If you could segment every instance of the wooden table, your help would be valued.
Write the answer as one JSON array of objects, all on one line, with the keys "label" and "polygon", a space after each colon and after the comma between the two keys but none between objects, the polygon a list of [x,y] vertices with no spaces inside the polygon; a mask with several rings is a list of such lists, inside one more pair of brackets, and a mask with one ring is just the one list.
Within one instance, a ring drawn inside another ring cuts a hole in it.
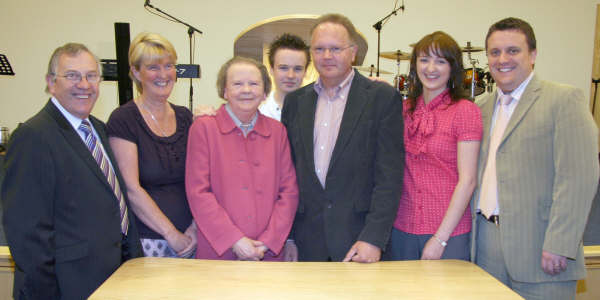
[{"label": "wooden table", "polygon": [[9,248],[5,246],[0,246],[0,300],[12,300],[12,291],[14,276],[14,262],[11,257]]},{"label": "wooden table", "polygon": [[585,246],[584,251],[586,264],[587,276],[586,278],[578,281],[577,285],[577,289],[576,300],[595,300],[600,299],[600,245],[595,245],[593,246]]},{"label": "wooden table", "polygon": [[244,299],[266,300],[271,299],[464,299],[523,299],[474,264],[458,260],[383,262],[368,264],[329,262],[325,263],[307,262],[295,263],[192,260],[160,258],[139,258],[127,262],[121,267],[91,295],[90,299],[231,299],[239,300]]}]

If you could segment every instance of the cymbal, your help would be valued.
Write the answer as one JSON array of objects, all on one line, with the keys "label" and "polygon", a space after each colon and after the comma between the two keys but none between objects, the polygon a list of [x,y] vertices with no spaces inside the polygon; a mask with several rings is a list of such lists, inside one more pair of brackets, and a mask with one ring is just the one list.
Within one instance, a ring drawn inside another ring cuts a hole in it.
[{"label": "cymbal", "polygon": [[[482,47],[470,46],[470,42],[466,47],[461,47],[461,51],[464,52],[468,53],[471,52],[480,52],[486,50]],[[413,43],[408,45],[411,47],[414,47],[416,44],[417,43]]]},{"label": "cymbal", "polygon": [[[377,72],[377,68],[373,66],[360,66],[356,67],[357,70],[366,72],[370,72],[372,71],[375,75]],[[387,71],[379,69],[379,74],[392,74],[394,73]]]},{"label": "cymbal", "polygon": [[381,57],[394,60],[410,60],[411,56],[411,54],[410,53],[406,53],[399,50],[395,50],[397,51],[382,52],[380,53],[380,57]]},{"label": "cymbal", "polygon": [[467,45],[466,47],[462,47],[461,50],[463,52],[469,53],[476,52],[480,52],[486,50],[482,47],[479,47]]}]

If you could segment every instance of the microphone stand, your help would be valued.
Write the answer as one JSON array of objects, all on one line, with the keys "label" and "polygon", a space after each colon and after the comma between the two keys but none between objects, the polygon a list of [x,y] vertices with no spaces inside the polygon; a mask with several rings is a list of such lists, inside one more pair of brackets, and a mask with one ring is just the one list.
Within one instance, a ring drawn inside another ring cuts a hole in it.
[{"label": "microphone stand", "polygon": [[[187,33],[189,37],[190,55],[190,65],[194,64],[193,63],[192,39],[194,32],[201,34],[203,34],[203,32],[189,24],[177,18],[150,4],[150,1],[146,1],[144,5],[153,9],[168,17],[176,22],[188,27]],[[189,108],[193,113],[193,91],[192,78],[190,78],[189,102]]]},{"label": "microphone stand", "polygon": [[379,77],[380,73],[380,40],[381,30],[383,26],[383,22],[390,18],[392,15],[396,15],[399,10],[405,11],[404,10],[405,8],[404,3],[398,8],[393,10],[393,11],[373,25],[373,26],[377,31],[378,44],[377,45],[377,63],[376,76]]},{"label": "microphone stand", "polygon": [[600,78],[596,79],[593,79],[592,77],[592,82],[594,85],[594,91],[593,102],[592,111],[592,115],[594,115],[595,111],[596,101],[598,86],[598,85],[600,82]]}]

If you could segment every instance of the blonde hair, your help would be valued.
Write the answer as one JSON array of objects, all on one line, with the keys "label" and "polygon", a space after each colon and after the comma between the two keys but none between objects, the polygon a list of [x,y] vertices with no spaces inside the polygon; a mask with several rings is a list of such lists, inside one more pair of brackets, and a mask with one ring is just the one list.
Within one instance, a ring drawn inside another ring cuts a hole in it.
[{"label": "blonde hair", "polygon": [[312,27],[310,32],[312,36],[317,27],[322,24],[327,23],[337,24],[343,26],[346,30],[348,34],[352,44],[358,43],[361,39],[359,34],[352,22],[345,16],[340,14],[331,13],[329,14],[321,15],[316,21]]},{"label": "blonde hair", "polygon": [[160,35],[155,33],[148,33],[144,32],[137,35],[132,42],[129,49],[128,56],[130,68],[129,75],[134,82],[139,93],[142,93],[142,87],[141,83],[133,74],[131,69],[134,68],[139,72],[142,62],[154,62],[168,57],[175,65],[177,58],[177,54],[172,44],[167,39]]}]

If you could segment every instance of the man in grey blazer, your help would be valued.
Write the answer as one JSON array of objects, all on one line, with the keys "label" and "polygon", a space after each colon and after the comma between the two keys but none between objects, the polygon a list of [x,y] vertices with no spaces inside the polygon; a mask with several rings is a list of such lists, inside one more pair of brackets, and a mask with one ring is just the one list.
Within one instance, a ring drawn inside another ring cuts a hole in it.
[{"label": "man in grey blazer", "polygon": [[533,30],[527,22],[514,18],[508,18],[491,25],[486,38],[486,50],[491,73],[497,84],[497,91],[479,102],[482,112],[484,134],[481,147],[478,175],[478,186],[473,197],[473,236],[472,259],[481,267],[527,299],[574,299],[577,280],[585,276],[582,237],[591,203],[596,190],[599,173],[597,159],[597,129],[581,91],[569,86],[540,80],[533,71],[537,50]]},{"label": "man in grey blazer", "polygon": [[90,114],[98,96],[98,91],[101,75],[97,59],[83,44],[69,43],[56,49],[51,58],[46,77],[47,87],[52,97],[38,113],[16,129],[12,136],[8,147],[0,197],[3,205],[4,228],[15,266],[13,295],[15,299],[85,299],[126,260],[141,255],[141,250],[133,213],[127,209],[126,189],[108,142],[104,124]]}]

